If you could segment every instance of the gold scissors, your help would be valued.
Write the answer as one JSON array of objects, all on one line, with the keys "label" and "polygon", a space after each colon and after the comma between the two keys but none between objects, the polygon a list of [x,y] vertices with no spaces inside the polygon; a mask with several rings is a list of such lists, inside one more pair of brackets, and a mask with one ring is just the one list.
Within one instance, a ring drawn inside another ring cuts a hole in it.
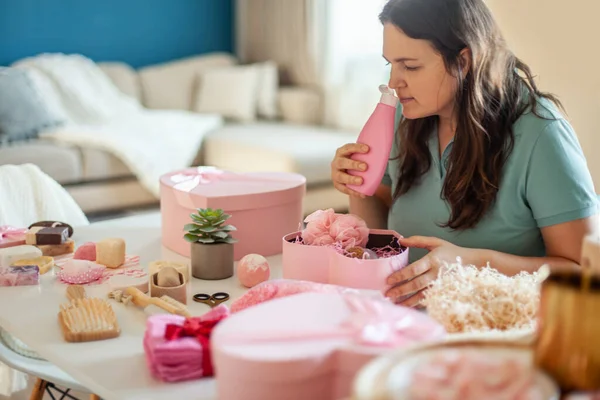
[{"label": "gold scissors", "polygon": [[230,297],[228,293],[222,292],[218,292],[211,295],[205,294],[206,293],[201,293],[193,295],[193,301],[206,304],[213,308],[223,302],[227,301]]}]

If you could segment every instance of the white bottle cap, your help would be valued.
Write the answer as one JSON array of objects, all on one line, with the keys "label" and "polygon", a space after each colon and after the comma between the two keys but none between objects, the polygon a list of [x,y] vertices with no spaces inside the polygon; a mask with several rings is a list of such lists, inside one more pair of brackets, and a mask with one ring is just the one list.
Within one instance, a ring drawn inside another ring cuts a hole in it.
[{"label": "white bottle cap", "polygon": [[398,99],[396,96],[395,91],[391,89],[386,85],[380,85],[379,90],[382,95],[381,96],[380,103],[382,103],[393,107],[397,107],[398,103]]}]

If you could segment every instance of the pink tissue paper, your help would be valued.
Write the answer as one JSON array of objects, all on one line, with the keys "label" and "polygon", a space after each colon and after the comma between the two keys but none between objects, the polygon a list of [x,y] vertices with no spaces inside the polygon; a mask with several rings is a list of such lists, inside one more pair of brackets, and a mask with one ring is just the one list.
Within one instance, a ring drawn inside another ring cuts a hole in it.
[{"label": "pink tissue paper", "polygon": [[[264,302],[275,299],[303,293],[323,293],[346,294],[352,293],[356,294],[361,293],[356,289],[348,288],[336,285],[319,283],[307,281],[283,279],[275,279],[261,283],[247,291],[244,295],[233,301],[231,305],[231,312],[235,313]],[[383,299],[383,296],[378,292],[373,292],[373,296]]]}]

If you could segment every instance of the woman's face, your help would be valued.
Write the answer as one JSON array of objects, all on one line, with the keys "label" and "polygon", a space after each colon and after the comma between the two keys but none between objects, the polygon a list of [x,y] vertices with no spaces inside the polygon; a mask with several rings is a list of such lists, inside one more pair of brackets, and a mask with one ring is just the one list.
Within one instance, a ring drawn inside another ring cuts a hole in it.
[{"label": "woman's face", "polygon": [[442,56],[436,52],[428,41],[410,38],[394,25],[387,22],[384,26],[384,35],[383,56],[391,65],[389,87],[395,90],[402,104],[404,116],[408,119],[416,119],[436,115],[445,118],[451,118],[453,114],[453,107],[457,84],[457,79],[447,72]]}]

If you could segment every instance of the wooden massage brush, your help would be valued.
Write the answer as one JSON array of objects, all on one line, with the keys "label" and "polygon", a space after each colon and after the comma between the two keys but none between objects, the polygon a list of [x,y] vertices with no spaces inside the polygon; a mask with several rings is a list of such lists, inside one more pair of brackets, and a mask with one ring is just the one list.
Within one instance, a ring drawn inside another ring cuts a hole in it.
[{"label": "wooden massage brush", "polygon": [[151,297],[141,291],[135,287],[128,287],[123,291],[119,290],[115,290],[109,293],[108,297],[125,304],[132,303],[137,306],[145,309],[150,306],[155,306],[169,313],[179,315],[186,317],[192,317],[185,305],[167,296],[157,297]]},{"label": "wooden massage brush", "polygon": [[98,298],[87,298],[84,287],[79,285],[73,285],[66,288],[66,293],[69,303],[60,305],[60,310],[58,316],[64,339],[68,342],[81,342],[94,341],[114,338],[120,335],[120,328],[115,313],[108,301]]}]

